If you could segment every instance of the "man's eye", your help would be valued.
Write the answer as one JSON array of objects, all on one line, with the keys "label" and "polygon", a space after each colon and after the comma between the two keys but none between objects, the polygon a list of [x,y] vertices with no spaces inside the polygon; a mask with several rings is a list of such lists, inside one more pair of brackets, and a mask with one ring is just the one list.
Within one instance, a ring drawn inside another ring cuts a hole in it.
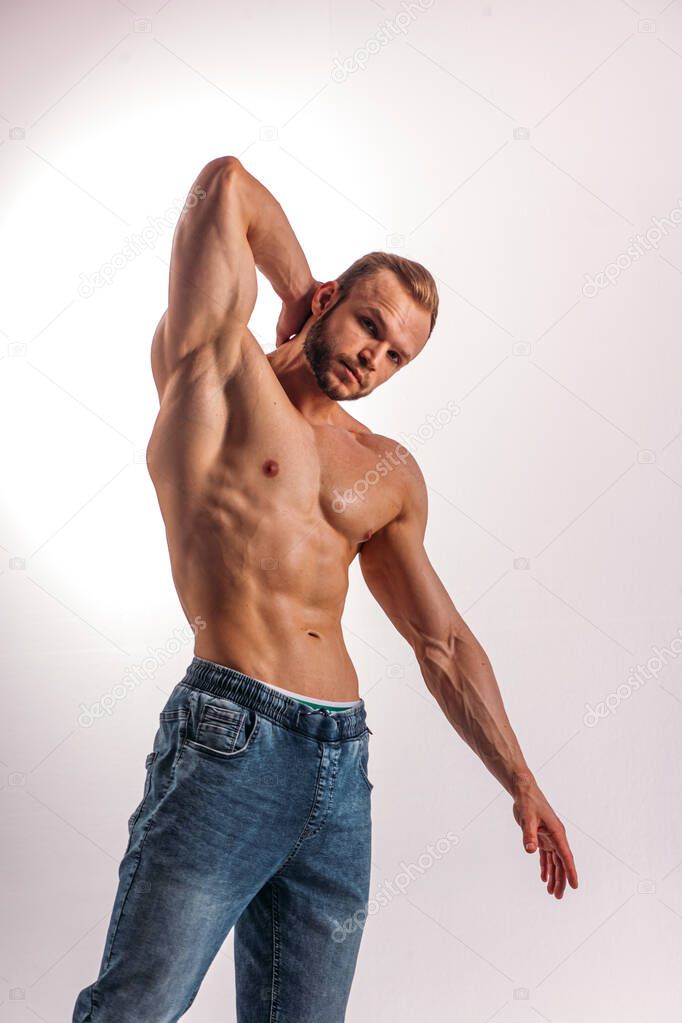
[{"label": "man's eye", "polygon": [[399,363],[400,361],[400,354],[392,350],[388,353],[391,357],[395,356],[395,357],[394,361]]},{"label": "man's eye", "polygon": [[362,323],[369,326],[372,330],[372,331],[376,332],[376,328],[374,322],[370,319],[362,316],[361,321]]}]

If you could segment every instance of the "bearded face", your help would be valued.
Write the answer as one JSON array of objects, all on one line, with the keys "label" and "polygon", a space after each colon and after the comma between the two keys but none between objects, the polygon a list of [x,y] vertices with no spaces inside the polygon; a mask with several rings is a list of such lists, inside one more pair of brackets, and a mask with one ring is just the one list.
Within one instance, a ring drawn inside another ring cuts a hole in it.
[{"label": "bearded face", "polygon": [[356,281],[347,293],[337,291],[333,301],[309,327],[303,341],[302,351],[321,391],[334,401],[348,401],[364,397],[393,376],[419,353],[428,339],[432,314],[414,300],[390,270],[383,270],[378,274]]},{"label": "bearded face", "polygon": [[[330,398],[337,401],[357,399],[368,393],[366,383],[358,381],[347,367],[354,365],[350,357],[344,360],[341,341],[333,335],[329,322],[331,314],[342,303],[342,298],[329,309],[324,312],[310,327],[304,341],[303,350],[318,385],[323,392]],[[363,374],[356,366],[356,372]]]}]

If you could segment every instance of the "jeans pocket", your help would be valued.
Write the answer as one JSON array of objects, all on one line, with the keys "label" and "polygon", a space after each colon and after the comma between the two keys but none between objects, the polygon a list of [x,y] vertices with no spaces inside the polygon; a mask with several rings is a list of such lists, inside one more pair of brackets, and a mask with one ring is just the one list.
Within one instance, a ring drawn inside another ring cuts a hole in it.
[{"label": "jeans pocket", "polygon": [[369,748],[369,729],[364,732],[360,738],[359,757],[358,761],[359,767],[359,771],[370,792],[371,792],[374,786],[370,780],[368,774]]},{"label": "jeans pocket", "polygon": [[158,751],[152,751],[147,756],[145,762],[145,778],[142,798],[135,810],[128,820],[129,844],[132,837],[134,827],[142,811],[149,794],[151,786],[151,768],[158,755]]},{"label": "jeans pocket", "polygon": [[161,801],[173,783],[183,748],[183,742],[188,726],[188,722],[195,705],[196,696],[189,687],[178,684],[173,690],[159,715],[159,724],[153,746],[156,763],[153,774],[151,796],[155,804]]},{"label": "jeans pocket", "polygon": [[222,759],[230,759],[241,756],[249,750],[259,729],[260,719],[257,713],[251,708],[242,706],[233,700],[202,694],[196,712],[188,727],[184,742],[185,746],[207,756]]}]

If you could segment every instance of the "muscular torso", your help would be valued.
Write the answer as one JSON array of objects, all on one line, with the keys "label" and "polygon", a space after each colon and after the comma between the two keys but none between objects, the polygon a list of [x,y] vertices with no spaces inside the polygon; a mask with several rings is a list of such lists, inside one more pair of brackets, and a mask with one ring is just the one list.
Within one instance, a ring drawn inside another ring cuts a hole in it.
[{"label": "muscular torso", "polygon": [[148,464],[166,528],[173,577],[184,612],[196,630],[195,654],[296,692],[338,701],[358,698],[358,679],[342,638],[341,619],[348,586],[348,567],[365,540],[395,517],[400,508],[402,480],[395,442],[373,433],[339,409],[338,426],[311,423],[295,408],[253,335],[246,333],[238,365],[226,378],[198,360],[189,360],[166,391],[148,447]]}]

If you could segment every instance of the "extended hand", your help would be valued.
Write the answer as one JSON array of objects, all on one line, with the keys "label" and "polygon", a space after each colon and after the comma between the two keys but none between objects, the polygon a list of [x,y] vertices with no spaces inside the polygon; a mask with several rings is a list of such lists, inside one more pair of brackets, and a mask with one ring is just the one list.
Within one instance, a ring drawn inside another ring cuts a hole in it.
[{"label": "extended hand", "polygon": [[276,329],[276,347],[278,347],[300,331],[311,314],[311,303],[313,294],[321,282],[315,280],[305,294],[301,298],[287,300],[283,302]]},{"label": "extended hand", "polygon": [[567,878],[572,888],[577,889],[578,879],[573,857],[567,840],[564,826],[552,809],[534,781],[519,786],[515,794],[513,809],[515,820],[522,827],[524,847],[530,854],[539,848],[541,881],[547,882],[547,891],[558,899],[562,898],[566,885]]}]

